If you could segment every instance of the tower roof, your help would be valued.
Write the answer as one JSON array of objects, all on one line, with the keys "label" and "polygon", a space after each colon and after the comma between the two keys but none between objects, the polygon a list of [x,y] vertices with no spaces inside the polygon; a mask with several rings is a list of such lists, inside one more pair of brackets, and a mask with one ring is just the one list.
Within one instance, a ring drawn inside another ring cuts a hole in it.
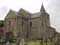
[{"label": "tower roof", "polygon": [[42,2],[41,10],[39,11],[45,12],[45,9],[43,4]]}]

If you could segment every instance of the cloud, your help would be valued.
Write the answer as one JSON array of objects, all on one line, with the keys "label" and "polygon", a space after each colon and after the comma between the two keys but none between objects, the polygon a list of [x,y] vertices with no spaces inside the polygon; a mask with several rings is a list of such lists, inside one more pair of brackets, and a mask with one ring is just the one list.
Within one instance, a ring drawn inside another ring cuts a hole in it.
[{"label": "cloud", "polygon": [[3,20],[7,11],[8,11],[8,8],[4,6],[1,6],[0,9],[0,20]]},{"label": "cloud", "polygon": [[51,24],[54,28],[55,26],[55,28],[59,33],[60,31],[60,27],[59,29],[60,25],[60,20],[59,22],[60,18],[60,5],[59,7],[60,3],[60,0],[48,0],[49,3],[48,4],[46,8],[49,14],[50,14],[50,18]]},{"label": "cloud", "polygon": [[0,4],[1,3],[5,0],[0,0]]}]

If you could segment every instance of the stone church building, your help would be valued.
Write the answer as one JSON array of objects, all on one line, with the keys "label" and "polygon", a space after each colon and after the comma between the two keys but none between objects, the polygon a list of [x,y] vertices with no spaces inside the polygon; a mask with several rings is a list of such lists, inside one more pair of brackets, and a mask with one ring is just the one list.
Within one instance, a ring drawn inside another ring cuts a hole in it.
[{"label": "stone church building", "polygon": [[22,38],[26,39],[39,40],[43,38],[43,40],[47,40],[46,39],[48,40],[54,37],[55,31],[56,33],[55,29],[50,26],[50,19],[49,15],[46,11],[43,5],[43,3],[40,10],[40,11],[36,13],[33,13],[33,14],[21,8],[18,12],[11,10],[10,10],[5,18],[5,32],[13,32],[14,35],[19,37]]}]

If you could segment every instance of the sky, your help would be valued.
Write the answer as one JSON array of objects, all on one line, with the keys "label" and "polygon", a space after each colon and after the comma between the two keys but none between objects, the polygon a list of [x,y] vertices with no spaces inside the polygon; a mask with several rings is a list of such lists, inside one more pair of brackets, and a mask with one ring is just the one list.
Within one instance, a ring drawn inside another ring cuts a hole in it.
[{"label": "sky", "polygon": [[21,7],[22,8],[23,8],[28,11],[32,13],[39,12],[41,7],[42,1],[44,6],[44,7],[46,11],[50,16],[50,22],[52,27],[56,29],[57,32],[60,32],[60,20],[59,22],[60,18],[60,0],[0,0],[0,20],[3,20],[7,14],[10,9],[17,11],[19,11]]}]

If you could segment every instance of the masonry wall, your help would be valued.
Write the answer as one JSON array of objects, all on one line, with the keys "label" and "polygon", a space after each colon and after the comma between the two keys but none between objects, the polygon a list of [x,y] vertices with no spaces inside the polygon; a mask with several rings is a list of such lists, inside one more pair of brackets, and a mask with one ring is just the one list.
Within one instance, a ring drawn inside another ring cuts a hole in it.
[{"label": "masonry wall", "polygon": [[28,20],[23,18],[19,16],[17,23],[18,28],[18,32],[20,32],[20,36],[23,38],[26,38],[28,30]]},{"label": "masonry wall", "polygon": [[41,36],[41,32],[42,28],[41,25],[41,21],[40,17],[35,18],[31,19],[32,25],[30,31],[32,40],[33,39],[39,39]]}]

